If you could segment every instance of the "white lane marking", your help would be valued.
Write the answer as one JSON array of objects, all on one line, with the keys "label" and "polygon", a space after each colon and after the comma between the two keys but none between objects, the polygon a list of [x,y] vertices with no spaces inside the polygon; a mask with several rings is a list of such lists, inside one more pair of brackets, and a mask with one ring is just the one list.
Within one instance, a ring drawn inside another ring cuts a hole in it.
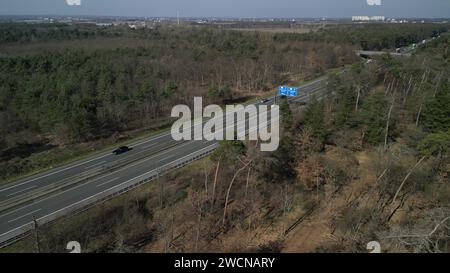
[{"label": "white lane marking", "polygon": [[85,167],[85,170],[94,168],[95,167],[102,164],[106,163],[108,161],[103,161],[98,163]]},{"label": "white lane marking", "polygon": [[154,146],[158,145],[160,143],[153,143],[153,144],[142,147],[142,149],[147,149]]},{"label": "white lane marking", "polygon": [[55,194],[44,198],[32,203],[16,209],[4,214],[0,215],[0,218],[4,217],[19,211],[25,209],[34,205],[42,202],[52,198],[58,196],[71,190],[73,190],[81,187],[85,185],[86,184],[81,184],[74,187],[70,188],[66,190]]},{"label": "white lane marking", "polygon": [[158,154],[146,159],[145,160],[132,165],[126,166],[126,168],[120,169],[111,173],[107,174],[89,181],[86,183],[73,187],[61,192],[57,193],[53,195],[39,200],[35,202],[20,208],[14,210],[2,215],[0,215],[0,219],[1,218],[16,212],[34,205],[40,203],[49,199],[60,195],[67,192],[81,187],[88,183],[92,183],[99,180],[125,170],[131,167],[138,165],[156,157],[165,154],[174,150],[192,143],[193,142],[188,142],[180,146],[176,146],[173,148],[163,153]]},{"label": "white lane marking", "polygon": [[[105,157],[111,155],[109,154],[105,154],[105,155],[91,159],[92,160],[85,161],[75,165],[69,166],[63,169],[41,176],[23,182],[19,184],[13,185],[12,186],[1,189],[0,188],[0,192],[6,191],[7,190],[13,188],[30,183],[36,180],[40,179],[68,170],[85,164]],[[139,143],[133,145],[130,147],[136,147],[149,142],[171,135],[171,133],[167,133],[162,135],[161,135]],[[306,84],[300,86],[299,88],[301,88],[309,86],[317,82],[319,82],[325,80],[320,78],[316,80]],[[191,127],[195,126],[196,125],[200,123],[194,123]]]},{"label": "white lane marking", "polygon": [[159,153],[148,158],[142,160],[130,165],[127,165],[124,169],[118,170],[120,171],[136,166],[141,164],[154,158],[168,153],[192,143],[189,141],[184,144],[176,146],[171,149],[165,151],[161,153]]},{"label": "white lane marking", "polygon": [[28,187],[28,188],[17,191],[6,196],[9,197],[10,197],[19,193],[21,193],[28,190],[37,187],[35,186],[30,186],[32,187]]},{"label": "white lane marking", "polygon": [[0,237],[5,235],[9,233],[11,233],[17,230],[21,229],[26,226],[32,223],[33,222],[29,222],[23,225],[13,229],[9,231],[2,234],[0,234]]},{"label": "white lane marking", "polygon": [[[69,166],[60,170],[55,171],[42,176],[36,177],[30,180],[25,181],[21,183],[0,189],[0,192],[3,192],[13,188],[15,188],[32,182],[52,175],[71,169],[88,163],[96,160],[112,155],[108,153],[104,155],[82,162],[78,164]],[[163,137],[166,136],[170,135],[170,133],[168,134],[162,135],[158,137],[153,138],[147,141],[136,144],[130,147],[135,147],[158,139]]]},{"label": "white lane marking", "polygon": [[152,138],[135,144],[130,145],[130,147],[136,147],[149,142],[165,137],[171,135],[171,133],[165,133],[165,134],[155,137]]},{"label": "white lane marking", "polygon": [[[85,184],[81,184],[81,185],[71,188],[65,191],[59,193],[55,195],[42,199],[35,203],[26,206],[15,210],[8,213],[0,216],[0,218],[6,216],[10,214],[26,208],[36,204],[47,200],[51,198],[53,198],[62,194],[69,191],[74,190],[82,186],[85,186]],[[75,205],[91,198],[103,193],[107,191],[108,190],[106,190],[99,193],[82,200],[76,203],[72,204],[54,212],[40,218],[41,219],[56,213],[60,211]],[[0,237],[13,232],[22,228],[28,225],[33,222],[29,222],[19,227],[13,229],[0,235]],[[216,143],[213,144],[208,146],[198,151],[201,151],[211,147],[212,146],[216,145]],[[152,140],[150,140],[137,144],[135,146],[150,142]],[[114,188],[126,183],[130,181],[130,180],[115,186]],[[156,139],[169,135],[168,133],[157,138],[154,139]],[[151,171],[144,174],[144,175],[151,172],[156,170],[156,169]],[[181,158],[182,159],[192,154],[193,153]],[[131,180],[140,177],[140,176],[136,177],[131,179]],[[165,166],[168,165],[167,163]]]},{"label": "white lane marking", "polygon": [[159,163],[166,160],[175,156],[175,154],[173,154],[160,160],[157,162]]},{"label": "white lane marking", "polygon": [[[60,193],[41,200],[37,202],[37,203],[42,202],[51,198],[55,197],[68,191],[73,190],[82,186],[84,186],[84,184],[75,187],[67,190]],[[31,223],[32,222],[30,222],[12,230],[2,234],[0,234],[0,236],[10,233],[27,225]],[[35,204],[35,203],[34,203],[16,210],[0,216],[0,218],[10,214],[17,211],[25,208]],[[64,208],[54,212],[48,215],[44,216],[45,217],[53,214],[59,212],[59,211],[79,203],[79,202],[76,203],[68,206]],[[93,197],[104,192],[106,191],[104,191],[80,201],[81,202]],[[215,143],[211,145],[200,150],[198,151],[201,151],[217,144]],[[135,146],[150,142],[152,140],[150,140],[137,144]],[[112,188],[114,188],[128,182],[129,180],[114,187]],[[168,133],[157,138],[156,139],[169,135]],[[142,176],[142,175],[141,175],[130,180],[135,179]],[[171,164],[169,163],[164,166]],[[150,172],[148,172],[144,174],[144,175],[148,173]],[[183,157],[184,158],[188,156],[190,155]],[[205,141],[205,143],[207,142],[209,141]],[[306,95],[308,94],[303,94]]]},{"label": "white lane marking", "polygon": [[25,181],[21,183],[17,184],[1,189],[0,188],[0,192],[1,192],[27,184],[39,179],[47,177],[61,172],[72,168],[77,167],[96,160],[103,158],[110,155],[111,154],[107,154],[93,159],[71,166],[65,168],[48,174],[29,180]]},{"label": "white lane marking", "polygon": [[189,142],[182,145],[173,147],[173,148],[162,153],[157,154],[145,159],[130,165],[128,165],[123,168],[117,170],[113,172],[103,175],[92,180],[90,180],[86,183],[92,183],[96,181],[100,180],[106,177],[110,176],[128,169],[135,166],[143,163],[149,160],[154,158],[172,151],[178,148],[185,146],[190,143]]},{"label": "white lane marking", "polygon": [[[141,145],[152,141],[155,140],[168,136],[172,136],[170,135],[173,133],[169,132],[167,133],[166,133],[157,137],[151,138],[153,139],[146,140],[136,144],[131,145],[130,147],[136,147]],[[200,120],[200,122],[196,121],[195,120],[193,124],[191,124],[191,128],[192,128],[196,125],[197,125],[204,122],[202,121],[204,120]],[[150,145],[149,147],[153,146],[154,145]],[[144,147],[142,148],[146,148],[148,147]]]},{"label": "white lane marking", "polygon": [[[113,187],[96,194],[86,198],[82,200],[67,206],[63,208],[46,215],[38,219],[39,220],[49,216],[57,213],[70,207],[74,206],[87,200],[103,193],[107,191],[120,186],[127,183],[132,180],[157,170],[159,168],[155,169],[124,182]],[[85,184],[81,184],[81,185],[71,188],[65,191],[59,193],[55,195],[40,200],[35,203],[26,206],[15,210],[8,213],[0,216],[0,218],[10,214],[14,212],[28,207],[44,201],[57,196],[66,192],[73,190],[82,186],[85,186]],[[19,227],[13,229],[4,233],[0,234],[0,237],[13,232],[22,228],[28,225],[33,222],[29,222]],[[207,149],[211,147],[216,145],[216,143],[211,145],[210,145],[198,151],[199,152]],[[194,153],[192,153],[188,155],[181,158],[180,159],[180,160],[185,158],[189,156]],[[162,166],[164,167],[172,163],[172,162]]]},{"label": "white lane marking", "polygon": [[[147,150],[143,150],[135,153],[122,158],[119,158],[120,161],[124,161],[132,157],[134,157],[138,155],[149,151]],[[154,145],[161,144],[159,143],[155,143]]]},{"label": "white lane marking", "polygon": [[[51,213],[40,218],[39,219],[39,220],[45,217],[55,214],[72,206],[76,205],[101,194],[112,189],[119,187],[124,184],[128,183],[128,182],[138,178],[146,175],[159,169],[163,168],[168,165],[172,163],[172,162],[169,163],[159,168],[157,168],[143,174],[128,180],[115,186],[103,191],[77,202],[58,210]],[[197,152],[204,150],[216,145],[217,144],[213,144],[213,145],[208,146],[198,151]],[[191,155],[192,154],[197,153],[195,152],[192,153],[181,158],[179,159],[183,159]],[[0,235],[1,236],[8,233],[9,232]]]},{"label": "white lane marking", "polygon": [[[173,148],[148,158],[144,160],[131,165],[126,166],[126,168],[120,169],[111,173],[102,176],[88,182],[89,183],[102,179],[106,177],[125,170],[127,169],[143,163],[158,156],[160,156],[179,148],[180,148],[192,143],[193,142],[187,142],[185,144],[173,147]],[[81,184],[81,185],[75,187],[67,190],[46,198],[40,200],[35,203],[29,205],[15,210],[3,215],[0,215],[0,218],[28,207],[37,203],[39,203],[49,199],[53,197],[58,196],[70,190],[78,188],[84,185],[85,184]],[[251,131],[257,130],[257,126],[256,128],[249,128],[250,132]],[[248,120],[257,118],[257,116],[253,116]],[[231,126],[227,126],[229,127],[222,128],[221,132],[222,131]],[[211,146],[216,144],[211,144],[213,145],[207,146],[207,148]],[[205,143],[211,141],[204,141]],[[263,123],[259,126],[264,125]],[[200,151],[205,149],[205,148],[200,150]],[[184,158],[188,156],[183,157]]]},{"label": "white lane marking", "polygon": [[305,94],[303,94],[297,97],[292,97],[292,101],[297,102],[297,101],[301,101],[301,99],[307,98],[317,94],[324,90],[325,87],[324,86],[320,86],[314,89]]},{"label": "white lane marking", "polygon": [[33,214],[41,210],[42,209],[38,209],[36,210],[21,216],[7,222],[9,223],[13,222],[28,216]]},{"label": "white lane marking", "polygon": [[97,185],[97,187],[101,187],[102,186],[113,182],[121,178],[119,177],[117,177],[108,181]]}]

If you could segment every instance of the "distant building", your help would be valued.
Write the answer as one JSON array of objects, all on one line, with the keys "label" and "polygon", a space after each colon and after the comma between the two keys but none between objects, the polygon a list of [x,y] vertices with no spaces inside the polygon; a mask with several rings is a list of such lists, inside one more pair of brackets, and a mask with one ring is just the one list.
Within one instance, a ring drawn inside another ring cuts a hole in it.
[{"label": "distant building", "polygon": [[383,16],[352,16],[352,21],[385,21],[385,17]]},{"label": "distant building", "polygon": [[147,26],[146,22],[142,21],[134,21],[132,22],[127,22],[128,27],[132,29],[135,29],[146,28]]},{"label": "distant building", "polygon": [[114,24],[112,23],[97,23],[99,22],[95,23],[96,25],[97,26],[104,27],[108,26],[112,26]]}]

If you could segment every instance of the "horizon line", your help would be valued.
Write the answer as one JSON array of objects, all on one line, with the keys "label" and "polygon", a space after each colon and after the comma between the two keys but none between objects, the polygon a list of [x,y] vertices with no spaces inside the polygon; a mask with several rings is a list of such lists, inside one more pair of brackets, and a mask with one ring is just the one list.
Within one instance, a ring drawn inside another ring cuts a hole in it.
[{"label": "horizon line", "polygon": [[[373,15],[368,15],[358,14],[360,15],[342,16],[331,17],[327,16],[305,17],[277,17],[261,16],[257,17],[249,16],[180,16],[179,19],[193,19],[191,18],[202,19],[290,19],[288,20],[297,19],[350,19],[354,16],[371,16]],[[149,16],[137,15],[91,15],[87,14],[83,15],[77,14],[0,14],[0,17],[23,16],[21,17],[33,16],[33,17],[37,16],[42,17],[42,16],[69,17],[88,17],[109,18],[113,17],[132,18],[177,18],[177,15],[153,15]],[[389,18],[396,19],[450,19],[450,17],[419,17],[397,16],[398,17],[390,16],[385,16],[388,20]],[[377,15],[379,16],[383,16],[385,15]]]}]

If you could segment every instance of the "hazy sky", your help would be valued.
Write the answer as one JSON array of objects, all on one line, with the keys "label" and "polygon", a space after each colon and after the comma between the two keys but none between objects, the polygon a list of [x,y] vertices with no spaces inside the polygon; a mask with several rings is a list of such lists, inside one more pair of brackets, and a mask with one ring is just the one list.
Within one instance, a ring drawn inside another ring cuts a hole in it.
[{"label": "hazy sky", "polygon": [[366,0],[81,0],[81,5],[69,6],[65,0],[0,0],[0,14],[5,15],[108,15],[135,16],[176,16],[176,11],[180,10],[180,16],[193,17],[349,17],[353,15],[383,15],[389,17],[426,17],[430,18],[443,17],[450,18],[450,0],[382,0],[382,6],[369,6]]}]

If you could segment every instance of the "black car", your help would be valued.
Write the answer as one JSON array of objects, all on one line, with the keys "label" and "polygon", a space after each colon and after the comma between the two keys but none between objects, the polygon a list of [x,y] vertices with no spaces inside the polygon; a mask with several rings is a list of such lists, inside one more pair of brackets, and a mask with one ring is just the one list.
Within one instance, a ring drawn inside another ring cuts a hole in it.
[{"label": "black car", "polygon": [[269,102],[270,100],[266,98],[264,98],[260,100],[260,103],[264,104],[265,103]]},{"label": "black car", "polygon": [[130,148],[127,146],[124,146],[120,147],[113,151],[113,154],[118,155],[129,151],[133,149],[131,148]]}]

